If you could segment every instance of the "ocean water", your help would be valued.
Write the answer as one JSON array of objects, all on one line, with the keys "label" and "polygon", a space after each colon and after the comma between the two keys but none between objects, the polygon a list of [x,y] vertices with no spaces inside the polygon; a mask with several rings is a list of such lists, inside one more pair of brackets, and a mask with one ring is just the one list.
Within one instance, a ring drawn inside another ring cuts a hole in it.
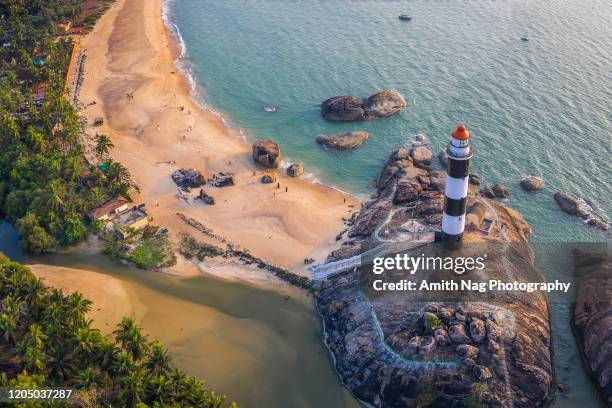
[{"label": "ocean water", "polygon": [[[168,4],[170,20],[178,27],[188,52],[182,64],[189,69],[200,88],[200,98],[252,138],[270,138],[278,142],[286,159],[301,162],[321,181],[358,194],[367,194],[385,157],[417,133],[426,133],[436,152],[445,146],[456,123],[465,123],[471,131],[475,152],[472,169],[482,175],[485,181],[506,183],[512,194],[508,204],[522,212],[534,228],[534,240],[550,241],[610,239],[595,229],[581,225],[581,221],[560,212],[551,196],[559,190],[570,190],[590,199],[611,216],[610,157],[612,146],[612,3],[607,0],[546,0],[377,1],[173,0]],[[396,116],[371,122],[343,123],[327,122],[320,117],[318,105],[329,96],[349,94],[364,97],[384,88],[394,88],[407,97],[409,108]],[[355,130],[367,130],[371,138],[358,150],[340,153],[324,150],[314,142],[317,135],[340,133]],[[543,177],[547,187],[536,195],[522,191],[518,184],[522,176],[532,173]],[[278,113],[268,113],[262,108],[269,103],[281,107]],[[397,19],[399,13],[409,13],[414,19],[408,23]],[[526,35],[530,42],[520,41]]]},{"label": "ocean water", "polygon": [[[612,88],[612,2],[606,0],[579,1],[575,0],[459,0],[362,1],[268,0],[167,0],[167,17],[179,33],[186,54],[178,62],[192,78],[199,101],[228,120],[228,125],[248,139],[269,138],[278,142],[287,161],[302,162],[315,179],[359,195],[369,195],[372,183],[388,154],[419,133],[426,134],[436,153],[445,146],[454,127],[463,122],[470,130],[475,151],[472,167],[488,183],[501,182],[512,191],[507,204],[523,213],[533,228],[532,242],[610,241],[610,236],[559,210],[552,196],[556,191],[572,191],[594,202],[603,212],[611,216]],[[556,407],[599,407],[602,403],[583,369],[569,324],[570,303],[554,301],[551,309],[557,381],[569,386],[569,393],[555,400]],[[399,115],[370,122],[336,123],[321,119],[318,105],[330,96],[347,94],[364,97],[387,87],[398,90],[407,98],[409,107]],[[370,131],[370,140],[353,152],[326,151],[315,143],[316,135],[342,133],[354,130]],[[569,260],[535,246],[539,269],[552,281]],[[542,176],[546,185],[542,192],[528,193],[519,188],[519,180],[528,173]],[[268,113],[262,109],[269,104],[280,106],[280,112]],[[397,19],[401,12],[414,17],[409,23]]]}]

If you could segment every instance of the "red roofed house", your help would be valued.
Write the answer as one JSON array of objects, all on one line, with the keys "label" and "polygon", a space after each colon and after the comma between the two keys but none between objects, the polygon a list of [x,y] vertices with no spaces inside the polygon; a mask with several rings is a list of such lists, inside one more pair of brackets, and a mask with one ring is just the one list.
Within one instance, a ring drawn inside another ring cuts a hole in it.
[{"label": "red roofed house", "polygon": [[110,220],[114,216],[120,214],[128,209],[128,200],[123,197],[119,197],[108,201],[99,207],[95,209],[89,213],[89,218],[93,221],[105,221]]}]

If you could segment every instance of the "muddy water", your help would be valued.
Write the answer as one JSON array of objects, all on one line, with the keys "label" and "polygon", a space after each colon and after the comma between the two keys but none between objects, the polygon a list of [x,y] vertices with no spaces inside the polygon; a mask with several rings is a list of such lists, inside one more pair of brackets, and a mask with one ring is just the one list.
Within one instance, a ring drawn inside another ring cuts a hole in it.
[{"label": "muddy water", "polygon": [[[243,407],[359,407],[358,403],[342,388],[339,379],[333,370],[329,357],[321,342],[322,331],[319,320],[312,307],[312,298],[288,299],[281,295],[242,284],[201,277],[183,279],[119,266],[105,258],[98,256],[55,255],[35,258],[32,262],[91,270],[114,276],[122,281],[130,295],[138,322],[151,337],[157,337],[169,348],[177,366],[205,380],[207,384],[239,402]],[[5,224],[0,224],[0,250],[21,261],[27,261],[16,245],[16,233]]]}]

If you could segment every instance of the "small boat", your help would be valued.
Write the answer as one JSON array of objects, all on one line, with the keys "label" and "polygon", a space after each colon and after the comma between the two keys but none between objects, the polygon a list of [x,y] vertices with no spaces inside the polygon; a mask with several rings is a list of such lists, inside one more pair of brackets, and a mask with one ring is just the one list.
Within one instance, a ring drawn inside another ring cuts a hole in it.
[{"label": "small boat", "polygon": [[271,113],[276,112],[280,109],[278,108],[280,107],[272,105],[268,105],[264,107],[264,109],[265,111]]},{"label": "small boat", "polygon": [[520,38],[522,39],[521,40],[525,42],[528,42],[529,41],[528,37],[524,36]]},{"label": "small boat", "polygon": [[412,20],[412,17],[411,17],[406,14],[402,14],[397,17],[401,20],[405,21],[409,21]]}]

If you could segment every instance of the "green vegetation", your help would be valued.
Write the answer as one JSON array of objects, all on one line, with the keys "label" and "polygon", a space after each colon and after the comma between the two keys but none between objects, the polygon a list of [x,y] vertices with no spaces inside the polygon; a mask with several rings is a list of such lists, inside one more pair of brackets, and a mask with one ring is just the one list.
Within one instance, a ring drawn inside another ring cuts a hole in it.
[{"label": "green vegetation", "polygon": [[131,177],[124,167],[107,156],[113,144],[103,139],[98,158],[105,163],[107,170],[102,171],[85,160],[81,138],[83,131],[81,120],[77,111],[63,95],[66,72],[73,43],[67,38],[57,37],[57,22],[74,19],[81,11],[82,0],[0,1],[0,42],[6,46],[0,47],[0,215],[16,225],[23,238],[22,243],[26,250],[35,253],[49,252],[59,245],[73,245],[83,240],[89,231],[84,219],[86,213],[111,198],[121,195],[127,195]]},{"label": "green vegetation", "polygon": [[212,257],[224,255],[225,251],[218,247],[205,243],[199,242],[194,238],[184,233],[180,235],[180,244],[179,251],[185,258],[190,259],[196,257],[200,261],[204,260],[207,257]]},{"label": "green vegetation", "polygon": [[148,226],[139,231],[128,231],[130,235],[122,239],[116,239],[112,236],[114,232],[108,232],[110,244],[105,249],[105,253],[116,259],[122,259],[134,263],[138,268],[148,269],[172,266],[176,264],[176,257],[168,238],[167,231],[162,231],[158,226]]},{"label": "green vegetation", "polygon": [[434,328],[442,325],[442,320],[437,316],[427,315],[425,322],[426,329],[429,331],[433,331]]},{"label": "green vegetation", "polygon": [[[173,367],[167,351],[157,340],[150,342],[131,318],[124,318],[118,325],[111,339],[104,337],[98,329],[92,328],[92,321],[86,317],[92,303],[77,292],[67,295],[60,290],[46,288],[27,267],[10,261],[0,253],[0,336],[2,340],[0,347],[0,357],[3,369],[0,379],[0,386],[36,388],[53,387],[75,387],[77,391],[73,401],[77,406],[117,407],[172,407],[195,406],[207,408],[237,407],[204,386],[200,381]],[[56,403],[52,406],[71,406],[67,404]],[[37,404],[25,406],[51,406]]]}]

